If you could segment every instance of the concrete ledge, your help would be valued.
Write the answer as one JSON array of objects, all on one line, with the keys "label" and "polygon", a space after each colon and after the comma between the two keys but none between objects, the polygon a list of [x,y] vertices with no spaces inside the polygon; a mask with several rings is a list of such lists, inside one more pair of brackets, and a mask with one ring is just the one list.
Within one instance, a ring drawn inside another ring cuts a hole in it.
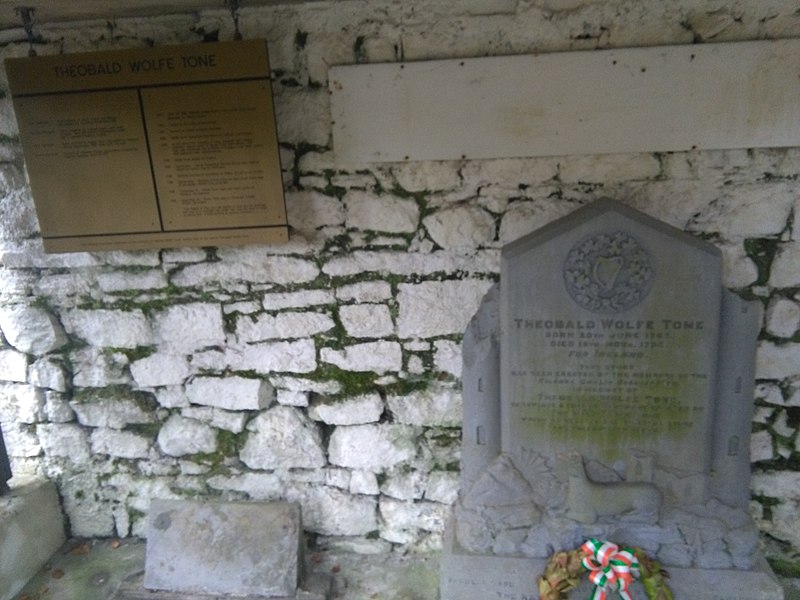
[{"label": "concrete ledge", "polygon": [[7,495],[0,497],[0,600],[11,600],[40,569],[56,550],[65,542],[64,523],[58,496],[55,485],[48,481],[37,481],[11,490]]}]

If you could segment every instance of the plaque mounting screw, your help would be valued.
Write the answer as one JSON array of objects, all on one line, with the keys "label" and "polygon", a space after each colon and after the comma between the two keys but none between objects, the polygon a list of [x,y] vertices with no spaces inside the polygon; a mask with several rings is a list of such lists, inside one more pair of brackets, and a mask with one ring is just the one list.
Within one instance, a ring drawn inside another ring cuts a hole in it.
[{"label": "plaque mounting screw", "polygon": [[34,48],[34,40],[33,28],[35,8],[26,6],[15,7],[15,12],[20,18],[24,29],[26,33],[30,48],[28,53],[31,57],[36,56],[36,52]]}]

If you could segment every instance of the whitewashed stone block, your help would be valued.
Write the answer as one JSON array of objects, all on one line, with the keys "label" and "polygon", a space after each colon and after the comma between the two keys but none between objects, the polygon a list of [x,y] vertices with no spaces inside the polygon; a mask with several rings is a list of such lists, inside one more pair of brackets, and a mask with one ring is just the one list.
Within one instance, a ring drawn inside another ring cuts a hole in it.
[{"label": "whitewashed stone block", "polygon": [[223,429],[235,433],[239,433],[243,431],[248,417],[246,412],[233,412],[212,407],[201,406],[203,407],[189,407],[181,410],[181,416],[205,422],[219,429]]},{"label": "whitewashed stone block", "polygon": [[338,198],[324,195],[318,192],[312,190],[304,191],[287,192],[286,197],[287,214],[289,225],[301,232],[312,232],[322,227],[343,225],[345,218],[344,204]]},{"label": "whitewashed stone block", "polygon": [[328,314],[310,311],[306,312],[284,312],[276,315],[262,314],[255,317],[248,315],[241,315],[236,322],[236,335],[239,342],[244,343],[276,339],[292,339],[310,337],[331,330],[335,325],[334,321]]},{"label": "whitewashed stone block", "polygon": [[53,423],[64,423],[69,422],[75,419],[75,413],[70,407],[65,395],[59,392],[49,390],[45,392],[45,405],[44,410],[47,420]]},{"label": "whitewashed stone block", "polygon": [[398,302],[399,306],[398,333],[401,338],[417,337],[422,338],[463,333],[468,322],[477,310],[481,300],[492,284],[488,281],[467,279],[438,282],[425,282],[417,284],[399,284]]},{"label": "whitewashed stone block", "polygon": [[185,393],[191,403],[231,410],[260,410],[266,408],[272,403],[274,396],[274,391],[270,383],[265,380],[233,376],[231,377],[194,377],[185,387]]},{"label": "whitewashed stone block", "polygon": [[159,405],[165,408],[176,408],[189,406],[189,401],[184,390],[183,386],[166,386],[155,391],[156,399]]},{"label": "whitewashed stone block", "polygon": [[339,317],[348,335],[357,338],[378,338],[392,335],[394,331],[394,326],[388,305],[382,304],[354,304],[341,306],[339,310]]},{"label": "whitewashed stone block", "polygon": [[308,373],[313,371],[317,368],[315,344],[312,340],[305,339],[292,342],[267,342],[248,345],[241,349],[230,349],[226,354],[226,362],[229,367],[240,370],[252,370],[258,373],[286,372],[299,373]]},{"label": "whitewashed stone block", "polygon": [[397,543],[408,543],[416,538],[419,530],[434,532],[442,532],[446,521],[448,508],[444,505],[438,503],[424,502],[413,502],[397,500],[389,498],[381,498],[379,505],[379,510],[383,523],[381,530],[381,537]]},{"label": "whitewashed stone block", "polygon": [[778,337],[787,338],[792,337],[800,326],[800,306],[797,302],[784,298],[779,298],[774,300],[768,305],[766,313],[766,328],[768,332]]},{"label": "whitewashed stone block", "polygon": [[331,276],[348,276],[359,275],[366,272],[389,273],[401,275],[425,275],[438,273],[442,271],[470,273],[496,273],[499,269],[499,249],[481,250],[467,254],[444,251],[433,253],[427,253],[420,250],[414,252],[372,251],[355,251],[345,256],[328,260],[323,267],[323,272]]},{"label": "whitewashed stone block", "polygon": [[621,153],[619,154],[603,154],[563,157],[559,162],[559,176],[562,181],[572,183],[582,182],[589,183],[599,183],[619,181],[632,181],[655,178],[661,173],[660,161],[652,154],[646,153]]},{"label": "whitewashed stone block", "polygon": [[90,456],[88,437],[86,431],[77,424],[41,424],[36,428],[39,439],[46,455],[52,457],[69,458],[76,462],[87,462]]},{"label": "whitewashed stone block", "polygon": [[111,385],[128,383],[131,379],[127,371],[129,361],[127,356],[121,353],[108,353],[96,347],[86,347],[70,353],[70,360],[73,370],[72,384],[76,387],[101,388]]},{"label": "whitewashed stone block", "polygon": [[457,427],[462,423],[462,399],[460,391],[448,388],[422,390],[403,396],[388,395],[386,399],[387,405],[395,416],[396,422],[413,425]]},{"label": "whitewashed stone block", "polygon": [[726,240],[746,237],[761,237],[778,235],[785,229],[793,208],[796,191],[795,186],[784,182],[766,183],[762,182],[758,184],[726,186],[724,193],[714,202],[709,204],[695,220],[691,229],[701,231],[718,231]]},{"label": "whitewashed stone block", "polygon": [[331,132],[331,123],[330,108],[326,91],[307,88],[298,88],[276,87],[275,92],[275,103],[276,119],[278,127],[278,138],[280,142],[291,143],[308,143],[321,146],[328,145]]},{"label": "whitewashed stone block", "polygon": [[28,385],[17,383],[0,383],[0,421],[7,422],[36,423],[45,419],[45,396],[42,390]]},{"label": "whitewashed stone block", "polygon": [[520,238],[545,225],[567,214],[572,209],[562,202],[545,201],[531,202],[525,201],[512,203],[504,213],[502,217],[499,234],[499,243],[506,244]]},{"label": "whitewashed stone block", "polygon": [[61,392],[67,391],[67,381],[65,369],[61,364],[46,357],[43,357],[33,362],[28,369],[28,378],[31,384],[39,387]]},{"label": "whitewashed stone block", "polygon": [[335,304],[335,298],[333,293],[328,290],[307,290],[295,292],[264,294],[262,305],[265,310],[275,311],[290,308],[303,308],[331,304]]},{"label": "whitewashed stone block", "polygon": [[157,437],[158,445],[165,454],[176,457],[199,453],[211,453],[217,451],[217,434],[215,429],[206,424],[195,420],[173,415],[162,426]]},{"label": "whitewashed stone block", "polygon": [[83,425],[93,427],[107,427],[115,429],[121,429],[130,424],[141,424],[154,422],[155,416],[151,412],[140,407],[135,401],[123,398],[102,398],[85,402],[71,401],[70,406],[75,412],[79,422]]},{"label": "whitewashed stone block", "polygon": [[207,259],[207,252],[202,248],[178,248],[174,249],[166,249],[162,251],[162,260],[164,264],[191,263],[201,262]]},{"label": "whitewashed stone block", "polygon": [[374,495],[378,495],[380,490],[376,474],[372,472],[363,470],[353,470],[351,473],[349,492],[353,494]]},{"label": "whitewashed stone block", "polygon": [[225,260],[219,262],[188,265],[172,276],[172,282],[177,285],[187,287],[201,286],[210,283],[226,285],[237,282],[250,282],[257,283],[270,282],[278,284],[301,283],[311,281],[317,277],[319,270],[313,262],[298,258],[282,256],[267,256],[263,250],[259,251],[244,249],[238,248],[217,248],[218,255]]},{"label": "whitewashed stone block", "polygon": [[449,250],[467,250],[476,248],[490,243],[495,238],[495,221],[493,216],[481,208],[466,206],[459,206],[438,211],[424,219],[423,223],[433,241],[443,248]]},{"label": "whitewashed stone block", "polygon": [[750,442],[750,459],[753,463],[765,460],[772,460],[774,457],[774,453],[772,436],[768,430],[763,430],[752,434]]},{"label": "whitewashed stone block", "polygon": [[20,471],[15,468],[15,459],[33,459],[39,457],[42,453],[42,445],[38,435],[24,427],[16,427],[12,424],[6,424],[0,423],[0,427],[3,431],[4,441],[6,447],[6,451],[12,466],[12,474],[16,474],[25,475],[24,471]]},{"label": "whitewashed stone block", "polygon": [[[395,424],[367,425],[340,426],[335,429],[330,438],[328,450],[330,464],[370,471],[377,473],[402,462],[410,460],[416,456],[416,440],[419,433],[417,429],[411,426]],[[367,447],[370,452],[364,452]]]},{"label": "whitewashed stone block", "polygon": [[381,493],[386,496],[401,500],[410,500],[421,499],[424,493],[426,482],[425,474],[419,471],[405,472],[391,471],[387,476],[380,488]]},{"label": "whitewashed stone block", "polygon": [[240,459],[252,469],[278,469],[301,468],[312,469],[324,466],[326,462],[320,434],[315,424],[295,409],[285,406],[276,406],[255,418],[247,427],[250,433],[240,453]]},{"label": "whitewashed stone block", "polygon": [[18,305],[16,306],[7,306],[0,308],[0,329],[9,344],[18,350],[30,354],[43,354],[58,349],[67,343],[67,338],[61,325],[54,316],[43,309],[29,306]]},{"label": "whitewashed stone block", "polygon": [[362,372],[367,371],[372,371],[380,374],[389,371],[399,371],[402,367],[402,352],[400,344],[396,342],[380,341],[352,345],[339,350],[328,348],[321,348],[320,357],[323,362],[331,363],[345,370]]},{"label": "whitewashed stone block", "polygon": [[279,404],[297,407],[307,407],[309,404],[309,392],[281,389],[276,391],[276,399]]},{"label": "whitewashed stone block", "polygon": [[298,377],[278,376],[274,376],[269,379],[276,388],[299,392],[310,392],[320,394],[337,394],[341,391],[342,387],[341,383],[335,380],[315,380]]},{"label": "whitewashed stone block", "polygon": [[378,529],[376,503],[375,498],[364,496],[352,496],[337,489],[324,486],[311,486],[303,485],[286,489],[287,500],[299,503],[302,507],[304,524],[305,529],[324,535],[363,535]]},{"label": "whitewashed stone block", "polygon": [[795,287],[800,285],[800,270],[797,265],[800,265],[800,242],[786,243],[780,247],[773,260],[770,274],[769,285],[776,288],[780,288]]},{"label": "whitewashed stone block", "polygon": [[185,356],[166,352],[157,352],[130,364],[130,372],[135,382],[142,387],[156,387],[182,384],[192,372],[189,362]]},{"label": "whitewashed stone block", "polygon": [[459,172],[460,161],[428,161],[397,164],[392,167],[392,173],[400,187],[409,192],[438,191],[449,190],[460,186],[461,180]]},{"label": "whitewashed stone block", "polygon": [[375,393],[355,397],[342,399],[316,398],[310,407],[308,413],[310,418],[331,425],[351,425],[377,422],[384,410],[383,402],[379,394]]},{"label": "whitewashed stone block", "polygon": [[208,484],[212,489],[243,492],[255,500],[274,500],[284,497],[285,489],[285,482],[277,475],[273,473],[261,473],[250,472],[232,476],[213,476],[208,479]]},{"label": "whitewashed stone block", "polygon": [[350,191],[345,198],[347,214],[346,223],[348,228],[366,231],[374,231],[392,233],[412,233],[416,231],[419,218],[419,208],[414,200],[391,197],[379,196],[368,192]]},{"label": "whitewashed stone block", "polygon": [[21,383],[26,383],[28,376],[28,360],[27,355],[12,349],[0,349],[0,380]]},{"label": "whitewashed stone block", "polygon": [[97,454],[105,454],[110,456],[131,459],[141,459],[148,458],[151,445],[151,440],[134,433],[107,428],[98,428],[92,431],[91,438],[91,443],[92,453]]},{"label": "whitewashed stone block", "polygon": [[775,405],[784,405],[785,403],[781,389],[778,385],[770,383],[760,383],[755,386],[754,393],[754,398]]},{"label": "whitewashed stone block", "polygon": [[461,348],[460,344],[447,340],[437,340],[434,344],[435,349],[434,360],[434,364],[437,369],[443,372],[448,373],[456,377],[460,377],[462,370],[462,361]]},{"label": "whitewashed stone block", "polygon": [[146,290],[161,289],[167,287],[168,281],[166,274],[162,271],[158,270],[152,270],[148,271],[135,273],[129,272],[121,272],[103,273],[99,275],[97,280],[99,288],[103,291],[109,293],[130,290]]},{"label": "whitewashed stone block", "polygon": [[743,288],[756,282],[758,278],[758,269],[753,261],[746,253],[743,242],[740,241],[735,243],[728,243],[722,242],[717,245],[722,253],[722,285],[728,288]]},{"label": "whitewashed stone block", "polygon": [[392,298],[391,286],[388,282],[380,281],[369,281],[344,286],[336,290],[336,296],[339,301],[352,301],[362,303],[377,303]]},{"label": "whitewashed stone block", "polygon": [[760,379],[781,379],[794,376],[797,372],[797,367],[800,362],[800,344],[790,343],[779,345],[769,341],[761,340],[758,345],[756,356],[756,377]]},{"label": "whitewashed stone block", "polygon": [[459,475],[457,472],[445,471],[434,471],[429,474],[424,496],[425,499],[431,501],[449,505],[454,503],[458,496],[460,483],[459,482]]},{"label": "whitewashed stone block", "polygon": [[94,346],[120,348],[133,348],[152,344],[152,334],[149,322],[141,310],[132,311],[110,310],[74,310],[66,313],[63,318],[65,327],[68,332]]},{"label": "whitewashed stone block", "polygon": [[207,346],[224,345],[225,338],[221,308],[218,304],[200,303],[171,306],[154,317],[153,328],[156,342],[177,353],[189,353]]}]

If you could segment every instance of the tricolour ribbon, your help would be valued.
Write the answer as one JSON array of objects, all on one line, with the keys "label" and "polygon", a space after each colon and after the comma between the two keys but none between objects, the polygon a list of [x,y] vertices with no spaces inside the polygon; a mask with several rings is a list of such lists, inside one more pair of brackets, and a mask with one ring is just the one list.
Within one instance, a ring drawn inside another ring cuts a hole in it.
[{"label": "tricolour ribbon", "polygon": [[620,549],[617,545],[609,542],[604,542],[591,538],[584,543],[581,548],[585,555],[582,560],[583,566],[590,571],[589,576],[590,581],[595,585],[591,600],[606,600],[608,591],[618,590],[621,600],[633,600],[627,589],[635,577],[639,578],[639,566],[638,561],[631,549],[627,548]]}]

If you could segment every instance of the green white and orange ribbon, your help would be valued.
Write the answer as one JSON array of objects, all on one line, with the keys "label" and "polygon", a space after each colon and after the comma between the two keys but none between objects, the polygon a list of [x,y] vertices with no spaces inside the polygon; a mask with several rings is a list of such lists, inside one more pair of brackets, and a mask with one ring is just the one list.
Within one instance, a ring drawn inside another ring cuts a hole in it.
[{"label": "green white and orange ribbon", "polygon": [[589,571],[589,579],[595,586],[591,600],[606,600],[609,591],[617,591],[622,600],[632,600],[628,589],[634,578],[639,578],[639,563],[632,549],[628,548],[621,549],[615,544],[590,538],[581,546],[581,550],[584,554],[582,561],[583,566]]}]

